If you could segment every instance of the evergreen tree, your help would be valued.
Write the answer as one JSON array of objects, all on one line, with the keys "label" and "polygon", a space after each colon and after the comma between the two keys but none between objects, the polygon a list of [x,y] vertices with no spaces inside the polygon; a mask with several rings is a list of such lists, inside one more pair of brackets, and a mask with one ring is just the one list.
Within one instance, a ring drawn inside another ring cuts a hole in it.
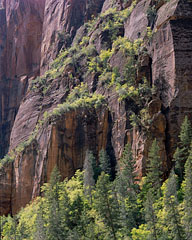
[{"label": "evergreen tree", "polygon": [[189,155],[190,144],[192,140],[192,127],[190,122],[187,116],[186,116],[181,126],[181,130],[179,136],[179,147],[177,148],[175,153],[173,159],[175,162],[175,171],[176,173],[179,177],[179,182],[181,183],[183,179],[184,166],[187,159]]},{"label": "evergreen tree", "polygon": [[120,195],[125,198],[128,195],[132,195],[134,199],[135,198],[138,190],[139,188],[137,182],[136,184],[137,179],[136,178],[137,176],[135,170],[135,165],[136,163],[134,159],[132,154],[132,150],[130,144],[127,144],[124,149],[123,153],[118,163],[117,176],[117,181],[116,179],[118,191]]},{"label": "evergreen tree", "polygon": [[184,214],[183,221],[187,240],[191,240],[192,238],[192,145],[191,143],[190,153],[185,165],[185,172],[184,191]]},{"label": "evergreen tree", "polygon": [[120,208],[120,214],[121,232],[126,236],[130,235],[131,230],[132,228],[137,226],[138,219],[140,218],[139,210],[137,204],[137,195],[139,187],[138,186],[136,182],[135,165],[135,161],[132,155],[132,150],[130,144],[127,144],[120,159],[118,163],[118,167],[116,181],[116,188],[118,193],[118,197]]},{"label": "evergreen tree", "polygon": [[79,171],[77,171],[74,177],[72,177],[69,181],[65,181],[63,186],[61,188],[60,198],[61,204],[62,223],[63,228],[67,234],[63,239],[70,239],[73,237],[77,237],[77,239],[84,239],[86,236],[86,230],[87,226],[90,221],[90,220],[86,215],[89,204],[87,200],[84,196],[83,177],[83,173]]},{"label": "evergreen tree", "polygon": [[46,185],[45,186],[44,190],[46,202],[45,205],[46,203],[47,213],[46,211],[47,219],[47,224],[46,239],[49,240],[62,240],[63,238],[63,232],[61,228],[61,219],[59,201],[59,188],[60,176],[59,171],[57,167],[54,167],[50,178],[50,182]]},{"label": "evergreen tree", "polygon": [[67,187],[66,186],[67,182],[66,180],[61,184],[60,197],[60,206],[61,220],[61,224],[63,232],[63,236],[66,236],[67,238],[68,233],[72,228],[73,230],[73,221],[71,216],[72,214],[72,210],[69,195],[67,191]]},{"label": "evergreen tree", "polygon": [[166,216],[165,218],[168,229],[170,235],[170,239],[175,240],[183,240],[184,238],[184,233],[182,228],[181,221],[178,209],[179,203],[178,204],[177,191],[177,182],[175,173],[172,171],[167,181],[166,186],[164,200],[164,204]]},{"label": "evergreen tree", "polygon": [[179,134],[181,148],[185,148],[184,147],[188,149],[189,149],[192,139],[192,127],[190,122],[187,116],[186,116],[181,126],[180,136]]},{"label": "evergreen tree", "polygon": [[149,165],[147,169],[147,172],[146,181],[149,186],[152,187],[152,193],[158,198],[160,195],[161,180],[162,174],[161,167],[162,169],[162,164],[160,160],[159,148],[156,138],[153,142],[151,147],[149,151],[148,157]]},{"label": "evergreen tree", "polygon": [[109,239],[113,238],[111,239],[117,240],[117,231],[118,229],[119,209],[115,195],[113,191],[114,191],[113,183],[110,180],[110,179],[109,175],[108,175],[103,172],[102,172],[98,179],[96,186],[96,189],[94,197],[94,207],[101,219],[107,229],[106,235],[108,231],[109,234]]},{"label": "evergreen tree", "polygon": [[100,175],[101,171],[101,169],[94,156],[92,152],[93,151],[89,151],[89,160],[92,164],[93,173],[94,175],[93,174],[94,182],[97,182],[98,176]]},{"label": "evergreen tree", "polygon": [[90,199],[91,197],[91,192],[95,183],[94,177],[93,166],[93,154],[91,152],[87,151],[86,150],[86,154],[84,164],[84,180],[83,178],[85,193]]},{"label": "evergreen tree", "polygon": [[34,239],[39,240],[44,240],[46,237],[46,232],[45,225],[44,206],[43,201],[42,198],[39,204],[37,215],[35,223],[36,227],[36,230],[34,234]]},{"label": "evergreen tree", "polygon": [[178,146],[173,156],[173,161],[175,161],[175,165],[174,170],[175,168],[175,173],[178,175],[179,179],[179,183],[181,183],[183,178],[183,164],[182,157],[183,153],[182,155],[182,151]]},{"label": "evergreen tree", "polygon": [[151,191],[150,190],[147,192],[147,196],[145,204],[145,218],[148,228],[150,231],[149,239],[152,240],[158,240],[158,236],[157,223],[157,218],[154,207],[154,197]]},{"label": "evergreen tree", "polygon": [[99,160],[101,171],[103,171],[107,174],[110,174],[111,170],[110,158],[109,157],[107,154],[107,153],[103,148],[99,153]]}]

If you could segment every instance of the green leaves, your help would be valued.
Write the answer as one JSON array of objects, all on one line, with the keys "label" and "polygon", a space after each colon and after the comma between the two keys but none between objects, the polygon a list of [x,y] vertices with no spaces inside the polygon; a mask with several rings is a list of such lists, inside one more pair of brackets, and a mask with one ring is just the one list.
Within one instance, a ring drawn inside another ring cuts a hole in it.
[{"label": "green leaves", "polygon": [[160,150],[156,138],[153,142],[151,147],[149,151],[148,158],[148,165],[147,172],[146,181],[152,189],[153,195],[159,197],[160,197],[160,192],[162,172],[162,163],[160,157]]},{"label": "green leaves", "polygon": [[183,186],[184,184],[184,199],[183,206],[184,208],[183,223],[185,230],[186,235],[186,239],[192,239],[192,146],[191,144],[190,152],[189,156],[185,164],[185,176]]},{"label": "green leaves", "polygon": [[110,183],[110,179],[109,175],[108,175],[103,172],[102,172],[98,179],[96,186],[96,191],[95,191],[93,204],[94,208],[97,212],[106,229],[103,230],[109,235],[109,239],[110,237],[115,240],[117,239],[116,233],[118,228],[118,219],[119,217],[118,204],[116,200],[115,194],[113,190],[113,185],[111,181]]},{"label": "green leaves", "polygon": [[[72,178],[68,180],[60,181],[60,175],[58,169],[54,168],[49,182],[42,187],[43,197],[39,198],[24,209],[15,217],[2,218],[2,227],[1,232],[3,239],[41,240],[41,239],[52,240],[76,240],[87,240],[91,239],[96,240],[122,239],[143,240],[190,240],[192,236],[192,216],[191,212],[192,206],[192,149],[188,150],[189,155],[185,164],[184,180],[182,184],[178,184],[178,176],[172,171],[167,181],[165,181],[161,187],[162,182],[161,178],[162,174],[161,169],[162,166],[159,154],[160,150],[156,139],[154,140],[148,155],[148,162],[147,175],[142,180],[139,187],[135,166],[136,162],[133,156],[131,146],[127,144],[119,161],[115,181],[110,176],[110,159],[105,150],[101,150],[97,160],[91,151],[87,151],[84,163],[84,171],[78,170]],[[179,198],[178,197],[182,191],[183,196]]]},{"label": "green leaves", "polygon": [[187,116],[186,116],[181,126],[181,130],[179,136],[179,143],[174,155],[173,159],[175,162],[175,171],[178,176],[179,176],[179,179],[180,185],[183,180],[184,172],[184,168],[185,162],[186,162],[189,155],[190,143],[191,145],[192,137],[192,127],[190,122]]}]

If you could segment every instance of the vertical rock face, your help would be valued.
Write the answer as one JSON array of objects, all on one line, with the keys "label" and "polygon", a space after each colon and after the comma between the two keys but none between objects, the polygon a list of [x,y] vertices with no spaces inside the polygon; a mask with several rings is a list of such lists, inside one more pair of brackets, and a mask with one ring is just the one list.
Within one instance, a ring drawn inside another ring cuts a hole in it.
[{"label": "vertical rock face", "polygon": [[[83,0],[78,1],[72,0],[66,0],[62,1],[56,0],[46,1],[43,31],[43,40],[41,50],[42,59],[41,60],[41,66],[42,72],[48,69],[50,62],[55,58],[58,53],[59,49],[59,41],[61,45],[63,41],[70,41],[70,37],[73,36],[78,27],[82,24],[85,10],[85,1]],[[49,31],[47,31],[47,26],[49,26]]]},{"label": "vertical rock face", "polygon": [[38,137],[38,142],[33,142],[30,146],[26,148],[22,155],[18,156],[14,163],[12,194],[12,212],[16,214],[20,208],[25,206],[29,201],[39,195],[42,183],[47,182],[50,178],[51,172],[56,164],[59,168],[63,178],[70,177],[74,174],[77,169],[82,169],[84,159],[86,150],[90,149],[97,155],[99,151],[107,146],[107,137],[109,129],[108,124],[108,113],[107,109],[98,109],[97,111],[80,109],[80,110],[68,113],[53,125],[47,127],[41,131]]},{"label": "vertical rock face", "polygon": [[0,42],[0,73],[1,78],[5,75],[5,71],[6,67],[5,68],[5,63],[4,58],[5,60],[5,56],[6,50],[5,52],[6,44],[6,13],[5,8],[1,7],[0,10],[0,23],[1,21],[0,30],[0,37],[1,35]]},{"label": "vertical rock face", "polygon": [[[151,121],[148,135],[140,129],[132,127],[129,119],[131,102],[127,101],[123,102],[118,102],[118,96],[113,89],[104,88],[95,75],[79,76],[75,80],[70,78],[71,74],[76,77],[76,69],[68,64],[61,77],[50,79],[50,85],[45,94],[42,90],[30,91],[29,86],[36,77],[48,70],[53,60],[61,49],[69,45],[77,34],[84,34],[82,26],[91,16],[109,9],[114,3],[110,0],[14,0],[2,0],[0,4],[0,153],[1,158],[8,149],[13,149],[21,143],[27,140],[35,129],[38,121],[43,119],[43,115],[45,111],[51,112],[57,105],[65,101],[70,89],[83,79],[88,85],[90,92],[95,91],[105,96],[109,109],[105,107],[96,109],[79,109],[70,111],[58,119],[52,124],[43,125],[35,139],[17,156],[13,163],[0,170],[0,213],[5,215],[9,212],[16,213],[20,208],[25,206],[28,202],[40,194],[40,185],[49,180],[51,172],[56,163],[59,167],[63,178],[72,176],[77,169],[82,168],[86,150],[91,148],[97,158],[99,151],[103,148],[107,148],[114,161],[118,160],[126,142],[131,142],[137,161],[137,169],[141,177],[145,172],[147,155],[153,139],[157,138],[160,148],[161,157],[165,174],[170,169],[172,156],[181,123],[186,113],[191,119],[192,111],[191,95],[192,91],[191,83],[192,65],[192,2],[182,0],[172,0],[159,6],[156,10],[156,17],[151,20],[147,14],[152,2],[147,0],[139,1],[129,16],[120,35],[133,41],[141,37],[145,40],[148,25],[153,27],[153,36],[150,41],[149,54],[142,59],[140,68],[138,72],[138,78],[145,76],[150,82],[156,86],[157,92],[148,105],[148,109]],[[89,36],[99,53],[110,45],[97,27],[98,22]],[[118,51],[110,60],[111,67],[119,66],[121,72],[127,60]],[[126,6],[121,1],[117,1],[118,10]]]},{"label": "vertical rock face", "polygon": [[[29,77],[35,76],[39,73],[40,63],[40,52],[42,27],[44,8],[44,1],[12,1],[7,0],[1,1],[0,18],[0,157],[3,157],[8,150],[10,135],[17,112],[22,98],[25,94],[27,87]],[[0,198],[1,204],[1,213],[6,214],[11,211],[12,205],[11,207],[12,175],[12,167],[10,166],[4,169],[0,177],[1,187],[1,194]]]},{"label": "vertical rock face", "polygon": [[19,105],[22,98],[25,94],[28,82],[28,78],[39,74],[40,64],[40,53],[42,29],[44,6],[44,0],[36,1],[29,0],[23,1],[15,1],[7,0],[2,2],[2,8],[0,11],[0,45],[1,49],[0,52],[0,76],[1,88],[0,111],[1,115],[0,124],[0,157],[2,157],[6,152],[8,148],[10,134]]},{"label": "vertical rock face", "polygon": [[41,41],[42,29],[44,10],[44,6],[45,0],[34,0],[36,1],[28,0],[23,0],[17,1],[7,0],[6,3],[7,30],[7,66],[9,66],[7,69],[7,78],[13,79],[15,78],[19,78],[23,76],[28,76],[38,74],[39,70],[40,60],[40,53]]},{"label": "vertical rock face", "polygon": [[[41,57],[42,55],[41,64],[41,73],[44,73],[49,67],[49,65],[56,56],[63,45],[70,44],[78,28],[86,21],[91,18],[92,15],[96,15],[100,10],[104,1],[105,0],[95,0],[91,1],[87,0],[66,0],[62,1],[58,0],[47,0],[46,3],[44,19],[43,30],[43,35],[42,40],[43,38],[41,49]],[[47,26],[49,26],[49,31],[47,31]]]},{"label": "vertical rock face", "polygon": [[[9,148],[11,149],[27,139],[34,128],[40,115],[42,96],[37,94],[26,93],[28,85],[28,81],[34,79],[40,72],[40,63],[42,63],[42,72],[48,67],[49,63],[56,55],[63,44],[62,39],[58,39],[59,33],[64,33],[69,34],[69,38],[73,38],[77,29],[80,26],[93,15],[100,11],[104,0],[97,1],[93,1],[89,7],[89,1],[83,0],[77,2],[72,0],[60,1],[30,0],[5,0],[1,1],[0,18],[0,81],[1,85],[0,94],[0,157],[3,157]],[[42,178],[44,163],[40,156],[37,161],[39,165],[35,164],[35,158],[37,149],[33,151],[30,149],[27,153],[22,156],[18,156],[13,169],[10,167],[1,175],[0,180],[3,189],[1,192],[4,197],[3,207],[0,214],[6,214],[11,211],[14,212],[27,203],[40,192],[39,184],[49,177],[53,163],[49,163],[49,175]],[[54,93],[47,101],[54,106],[60,102],[60,97],[56,98],[55,105],[51,102],[54,97]],[[76,168],[82,165],[83,159],[81,155],[79,162],[73,170],[69,170],[70,175],[74,172]],[[48,151],[49,138],[45,140],[42,136],[46,151]],[[38,167],[38,177],[34,178],[36,171]],[[31,160],[27,163],[29,155]],[[14,170],[11,178],[10,172]],[[29,164],[32,169],[27,169]],[[39,190],[34,191],[34,186]],[[65,177],[68,170],[65,169]],[[49,130],[48,135],[53,131]],[[15,186],[16,190],[12,191]],[[44,104],[46,109],[46,102]]]},{"label": "vertical rock face", "polygon": [[153,73],[153,81],[157,88],[160,94],[160,99],[162,100],[165,114],[167,121],[167,141],[168,157],[172,158],[173,150],[177,142],[178,132],[185,115],[187,115],[191,119],[192,108],[191,97],[191,85],[192,77],[191,79],[192,59],[192,30],[191,23],[192,3],[188,1],[173,1],[166,4],[159,9],[156,25],[158,30],[153,41],[153,56],[152,54],[153,61],[152,65]]},{"label": "vertical rock face", "polygon": [[4,137],[6,136],[5,131],[6,126],[4,125],[5,117],[5,109],[7,105],[6,82],[5,78],[6,66],[5,62],[6,50],[6,12],[2,5],[0,6],[2,7],[0,10],[0,44],[0,82],[1,86],[0,91],[0,157],[2,157],[5,153],[7,150],[7,145],[8,139],[5,141]]}]

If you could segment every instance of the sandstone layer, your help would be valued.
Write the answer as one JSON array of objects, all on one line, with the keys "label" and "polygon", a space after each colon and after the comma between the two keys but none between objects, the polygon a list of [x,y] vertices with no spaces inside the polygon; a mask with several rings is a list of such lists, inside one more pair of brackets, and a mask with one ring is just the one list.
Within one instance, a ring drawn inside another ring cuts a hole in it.
[{"label": "sandstone layer", "polygon": [[[74,43],[80,35],[86,34],[83,24],[100,12],[104,13],[108,9],[113,6],[113,1],[105,0],[96,1],[54,0],[35,0],[6,0],[1,2],[0,15],[0,136],[0,157],[4,156],[8,150],[12,150],[20,144],[28,139],[35,130],[38,122],[42,120],[45,112],[50,112],[59,104],[65,101],[69,92],[79,82],[84,81],[88,86],[90,92],[96,92],[105,96],[108,107],[104,107],[88,109],[81,108],[68,112],[52,123],[48,123],[40,129],[36,137],[21,153],[17,155],[14,162],[6,165],[0,172],[0,214],[15,213],[40,194],[40,186],[49,180],[52,169],[57,164],[63,178],[72,176],[77,169],[82,169],[86,150],[91,149],[96,157],[101,149],[106,149],[111,158],[113,168],[121,155],[125,144],[130,141],[137,161],[137,170],[140,176],[145,175],[147,156],[152,141],[155,137],[159,144],[165,178],[168,173],[172,164],[171,160],[177,142],[179,129],[185,115],[192,119],[191,87],[192,75],[192,2],[181,0],[174,0],[156,5],[155,14],[149,16],[148,12],[152,5],[152,1],[146,0],[139,0],[118,34],[133,41],[141,37],[145,42],[147,27],[151,27],[153,35],[148,46],[148,54],[140,58],[140,66],[137,73],[138,82],[143,76],[157,89],[148,105],[151,123],[147,130],[149,134],[141,128],[132,127],[130,121],[131,101],[118,101],[118,96],[112,88],[104,88],[98,81],[96,74],[89,74],[83,77],[84,63],[80,62],[82,75],[78,73],[76,69],[70,65],[66,68],[61,76],[50,79],[50,87],[43,92],[39,88],[32,92],[30,87],[34,79],[48,70],[59,51]],[[97,52],[109,48],[110,44],[107,31],[100,31],[98,22],[94,29],[89,34],[89,41],[93,41]],[[119,66],[122,72],[127,59],[118,51],[110,60],[110,67]],[[122,9],[131,5],[131,0],[124,4],[121,0],[117,4],[117,9]],[[75,77],[71,80],[71,75]]]}]

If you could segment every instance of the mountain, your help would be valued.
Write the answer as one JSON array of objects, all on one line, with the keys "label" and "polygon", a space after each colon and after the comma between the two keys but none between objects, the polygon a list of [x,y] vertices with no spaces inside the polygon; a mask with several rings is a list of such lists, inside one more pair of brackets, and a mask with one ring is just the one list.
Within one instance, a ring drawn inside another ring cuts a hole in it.
[{"label": "mountain", "polygon": [[57,165],[63,178],[73,176],[76,170],[83,167],[86,150],[92,150],[97,158],[101,149],[106,149],[110,157],[113,170],[127,142],[131,143],[134,154],[136,158],[137,171],[140,177],[145,175],[148,152],[152,142],[156,138],[159,146],[165,179],[172,167],[172,159],[176,146],[181,124],[185,116],[192,117],[191,89],[192,59],[192,2],[188,0],[155,1],[145,0],[140,1],[84,0],[0,0],[0,129],[0,155],[1,159],[0,180],[0,214],[15,213],[40,194],[40,187],[50,179],[50,175],[55,165]]}]

